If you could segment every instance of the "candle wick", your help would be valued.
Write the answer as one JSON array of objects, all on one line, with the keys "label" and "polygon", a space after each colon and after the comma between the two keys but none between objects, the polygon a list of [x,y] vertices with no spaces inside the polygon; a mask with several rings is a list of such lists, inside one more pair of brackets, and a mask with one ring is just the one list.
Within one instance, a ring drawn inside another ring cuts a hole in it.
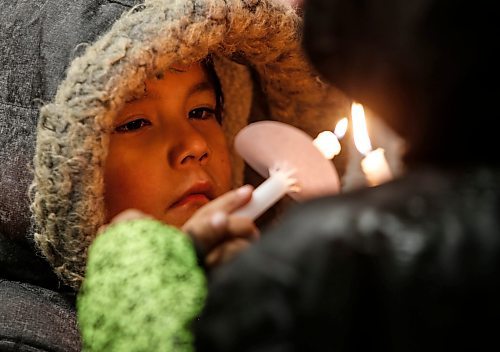
[{"label": "candle wick", "polygon": [[289,188],[289,192],[298,193],[302,190],[301,186],[297,183],[292,184]]}]

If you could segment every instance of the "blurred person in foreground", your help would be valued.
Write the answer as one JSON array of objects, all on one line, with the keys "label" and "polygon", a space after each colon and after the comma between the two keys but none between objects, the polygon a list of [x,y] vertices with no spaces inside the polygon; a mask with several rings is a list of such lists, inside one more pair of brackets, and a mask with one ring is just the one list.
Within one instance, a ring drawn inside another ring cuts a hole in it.
[{"label": "blurred person in foreground", "polygon": [[498,132],[489,125],[499,116],[496,105],[499,89],[498,41],[495,34],[496,16],[490,3],[443,0],[382,1],[309,0],[302,3],[304,14],[304,47],[311,61],[326,80],[374,111],[405,139],[407,146],[405,157],[406,176],[386,184],[298,205],[285,216],[281,225],[263,236],[261,242],[237,259],[214,273],[202,317],[196,324],[197,351],[351,351],[369,348],[390,351],[420,351],[433,349],[462,350],[498,345],[494,331],[500,316],[500,223],[499,219],[500,179],[499,159],[494,144]]}]

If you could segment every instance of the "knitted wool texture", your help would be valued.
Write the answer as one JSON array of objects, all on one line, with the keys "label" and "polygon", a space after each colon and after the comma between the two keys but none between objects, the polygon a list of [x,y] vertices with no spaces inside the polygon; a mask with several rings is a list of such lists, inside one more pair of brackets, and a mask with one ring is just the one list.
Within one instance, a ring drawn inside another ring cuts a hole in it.
[{"label": "knitted wool texture", "polygon": [[83,350],[88,351],[130,351],[192,351],[193,339],[190,329],[190,323],[201,311],[206,294],[206,284],[203,271],[197,264],[197,259],[189,238],[177,229],[152,220],[134,220],[113,225],[97,237],[89,249],[87,274],[77,298],[78,321],[83,340]]},{"label": "knitted wool texture", "polygon": [[[247,124],[253,105],[252,92],[257,82],[265,97],[270,116],[258,116],[292,124],[313,135],[324,129],[331,129],[334,121],[348,110],[348,101],[337,90],[321,82],[303,57],[300,41],[301,19],[290,6],[279,0],[151,0],[123,15],[109,31],[72,62],[53,102],[42,107],[39,119],[34,163],[35,175],[30,194],[36,228],[35,239],[38,246],[62,280],[78,290],[84,275],[88,247],[105,218],[103,172],[113,118],[130,96],[141,92],[144,80],[175,63],[189,64],[212,54],[215,58],[215,69],[220,78],[224,96],[223,127],[231,147],[236,133]],[[236,186],[242,183],[243,162],[233,154],[233,169]],[[250,68],[258,77],[256,82],[251,79]]]}]

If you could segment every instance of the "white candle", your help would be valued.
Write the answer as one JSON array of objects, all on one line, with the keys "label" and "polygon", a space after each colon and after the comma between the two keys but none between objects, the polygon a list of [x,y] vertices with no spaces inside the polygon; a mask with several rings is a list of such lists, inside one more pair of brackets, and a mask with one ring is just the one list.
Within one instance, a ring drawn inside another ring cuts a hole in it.
[{"label": "white candle", "polygon": [[369,186],[375,186],[388,181],[392,178],[392,173],[385,157],[385,152],[383,148],[378,148],[373,151],[368,133],[364,109],[362,105],[357,103],[353,103],[351,108],[352,114],[354,142],[358,151],[364,155],[364,157],[361,161],[361,167]]},{"label": "white candle", "polygon": [[376,186],[380,184],[388,181],[392,178],[392,174],[390,170],[389,166],[385,157],[385,152],[383,148],[378,148],[368,152],[361,162],[362,169],[366,177],[369,186]]},{"label": "white candle", "polygon": [[291,177],[293,175],[293,171],[286,168],[272,168],[269,172],[271,176],[255,189],[252,195],[252,198],[249,203],[232,213],[238,216],[247,217],[253,220],[257,218],[274,204],[282,198],[287,192],[292,191],[295,186],[296,188],[296,180]]},{"label": "white candle", "polygon": [[341,145],[339,140],[343,138],[347,130],[348,124],[348,120],[344,117],[337,123],[334,132],[330,131],[326,131],[320,132],[317,136],[313,141],[313,143],[318,150],[328,159],[332,159],[341,152]]},{"label": "white candle", "polygon": [[340,153],[341,149],[340,143],[338,139],[334,133],[330,131],[324,131],[319,133],[317,137],[313,140],[313,143],[327,159],[331,159]]}]

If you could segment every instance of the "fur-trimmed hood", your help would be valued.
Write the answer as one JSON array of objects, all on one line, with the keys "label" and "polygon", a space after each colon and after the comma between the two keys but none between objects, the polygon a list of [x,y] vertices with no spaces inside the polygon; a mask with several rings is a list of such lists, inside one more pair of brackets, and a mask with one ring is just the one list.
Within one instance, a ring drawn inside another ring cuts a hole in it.
[{"label": "fur-trimmed hood", "polygon": [[[42,107],[39,119],[34,163],[35,175],[31,189],[32,207],[36,228],[36,243],[62,279],[77,290],[84,276],[87,249],[104,220],[103,183],[103,171],[114,112],[119,111],[129,96],[139,89],[146,78],[159,72],[174,62],[189,63],[199,60],[211,53],[224,95],[223,127],[230,146],[236,133],[249,122],[266,118],[286,122],[301,128],[313,136],[322,130],[331,128],[339,117],[346,114],[348,101],[340,92],[322,82],[311,69],[301,50],[301,19],[293,9],[279,0],[149,0],[124,14],[112,27],[70,64],[66,77],[60,85],[53,102]],[[243,161],[233,154],[233,170],[236,186],[243,183]]]}]

